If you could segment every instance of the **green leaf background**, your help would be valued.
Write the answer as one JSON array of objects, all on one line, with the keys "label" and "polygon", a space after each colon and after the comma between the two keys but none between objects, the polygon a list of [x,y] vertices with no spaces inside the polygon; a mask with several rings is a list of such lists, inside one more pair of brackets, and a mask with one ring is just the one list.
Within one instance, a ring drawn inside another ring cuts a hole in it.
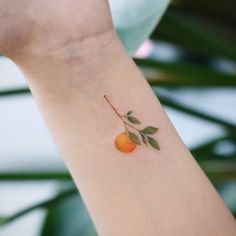
[{"label": "green leaf background", "polygon": [[[73,194],[64,200],[62,203],[54,205],[49,209],[43,224],[41,232],[41,236],[53,236],[51,235],[60,236],[80,236],[78,235],[85,236],[97,236],[95,228],[92,222],[84,204],[79,194]],[[73,185],[72,183],[68,185]]]}]

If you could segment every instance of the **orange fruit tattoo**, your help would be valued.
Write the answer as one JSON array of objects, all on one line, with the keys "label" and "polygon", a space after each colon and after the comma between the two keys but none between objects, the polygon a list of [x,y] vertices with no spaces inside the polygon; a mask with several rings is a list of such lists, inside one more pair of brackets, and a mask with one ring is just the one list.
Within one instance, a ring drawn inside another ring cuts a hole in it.
[{"label": "orange fruit tattoo", "polygon": [[137,145],[141,145],[141,141],[147,146],[149,145],[154,148],[158,150],[160,150],[159,144],[158,143],[151,135],[155,134],[158,130],[159,129],[153,126],[148,126],[142,129],[138,129],[133,125],[140,125],[141,123],[137,118],[133,116],[133,111],[128,111],[125,115],[121,115],[117,110],[112,104],[105,94],[104,97],[107,102],[111,107],[116,114],[121,120],[124,125],[125,131],[118,134],[116,137],[114,142],[117,149],[122,152],[126,153],[130,153],[136,149]]},{"label": "orange fruit tattoo", "polygon": [[129,136],[128,132],[123,132],[119,134],[118,134],[115,139],[115,145],[117,148],[119,150],[126,153],[132,152],[136,147],[138,145],[134,143]]}]

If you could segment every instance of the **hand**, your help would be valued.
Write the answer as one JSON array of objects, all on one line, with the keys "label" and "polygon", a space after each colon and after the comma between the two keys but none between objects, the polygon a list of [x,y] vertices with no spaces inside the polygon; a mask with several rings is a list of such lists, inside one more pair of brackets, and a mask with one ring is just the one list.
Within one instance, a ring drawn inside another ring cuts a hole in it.
[{"label": "hand", "polygon": [[19,1],[13,0],[0,0],[0,6],[5,6],[0,8],[0,54],[3,54],[15,60],[27,57],[31,58],[34,56],[43,56],[44,54],[55,53],[59,52],[73,44],[78,48],[81,44],[88,40],[100,38],[109,32],[113,32],[113,27],[111,17],[107,0],[48,0],[23,0]]}]

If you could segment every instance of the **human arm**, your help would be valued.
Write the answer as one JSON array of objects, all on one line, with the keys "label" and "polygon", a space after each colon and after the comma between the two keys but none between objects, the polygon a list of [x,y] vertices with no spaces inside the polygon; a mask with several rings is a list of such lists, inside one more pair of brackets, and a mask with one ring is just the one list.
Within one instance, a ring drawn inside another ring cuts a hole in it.
[{"label": "human arm", "polygon": [[[12,58],[25,74],[33,94],[39,105],[48,126],[71,174],[83,197],[100,235],[235,235],[236,227],[233,218],[212,186],[180,139],[157,99],[144,78],[124,49],[110,23],[110,17],[104,21],[108,23],[104,29],[97,33],[70,38],[58,47],[54,45],[54,40],[48,46],[34,39],[30,43],[34,45],[14,53],[10,44],[5,54]],[[130,153],[123,153],[116,149],[114,142],[116,135],[124,131],[124,126],[105,99],[105,94],[120,113],[125,113],[131,109],[143,124],[139,126],[152,125],[160,129],[154,135],[160,146],[160,151],[142,144]]]}]

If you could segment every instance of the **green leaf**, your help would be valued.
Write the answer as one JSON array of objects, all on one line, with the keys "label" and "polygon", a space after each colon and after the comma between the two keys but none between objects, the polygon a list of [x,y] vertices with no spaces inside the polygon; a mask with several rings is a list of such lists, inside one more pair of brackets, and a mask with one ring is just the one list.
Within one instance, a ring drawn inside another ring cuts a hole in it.
[{"label": "green leaf", "polygon": [[[227,57],[235,61],[236,59],[236,49],[233,43],[220,34],[211,29],[211,28],[206,25],[202,25],[201,22],[194,20],[186,15],[177,12],[169,9],[166,13],[157,29],[153,34],[153,38],[167,41],[184,48],[186,50],[204,54],[205,55],[221,57]],[[212,27],[213,29],[217,26],[213,25]]]},{"label": "green leaf", "polygon": [[137,124],[141,124],[141,122],[136,118],[132,116],[128,116],[127,119],[132,123]]},{"label": "green leaf", "polygon": [[159,144],[157,142],[154,138],[147,136],[149,144],[154,148],[160,150]]},{"label": "green leaf", "polygon": [[50,208],[46,216],[40,236],[77,236],[81,235],[86,236],[97,236],[97,234],[89,215],[79,194],[76,194],[68,198],[61,203]]},{"label": "green leaf", "polygon": [[141,133],[142,140],[145,145],[147,145],[147,139],[145,135]]},{"label": "green leaf", "polygon": [[2,224],[3,226],[6,220],[6,218],[1,216],[0,217],[0,227]]},{"label": "green leaf", "polygon": [[141,144],[138,137],[135,133],[129,132],[129,136],[132,142],[139,145]]},{"label": "green leaf", "polygon": [[142,130],[142,133],[147,134],[153,134],[157,132],[158,128],[152,126],[148,126]]},{"label": "green leaf", "polygon": [[164,96],[158,96],[158,97],[162,104],[172,108],[190,115],[195,116],[204,120],[209,121],[216,124],[223,126],[229,130],[231,132],[236,132],[236,127],[233,123],[228,121],[224,119],[221,119],[210,114],[203,112],[202,112],[195,108],[184,105],[175,101],[174,99],[168,98]]},{"label": "green leaf", "polygon": [[199,65],[188,62],[165,62],[155,59],[137,59],[136,57],[135,61],[138,66],[143,70],[146,77],[150,85],[175,86],[225,86],[223,87],[232,86],[236,86],[236,77],[235,73],[231,73],[220,71],[214,68],[204,65]]},{"label": "green leaf", "polygon": [[127,112],[126,115],[127,116],[131,115],[133,111],[131,110]]}]

